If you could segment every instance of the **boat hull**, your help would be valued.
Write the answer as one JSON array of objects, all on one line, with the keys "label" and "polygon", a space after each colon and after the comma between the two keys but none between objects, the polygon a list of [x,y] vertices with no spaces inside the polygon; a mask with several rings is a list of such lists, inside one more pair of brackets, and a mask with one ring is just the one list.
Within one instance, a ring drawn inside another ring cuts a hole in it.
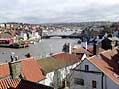
[{"label": "boat hull", "polygon": [[27,45],[13,44],[9,45],[10,44],[0,44],[0,47],[11,48],[23,48],[30,47]]}]

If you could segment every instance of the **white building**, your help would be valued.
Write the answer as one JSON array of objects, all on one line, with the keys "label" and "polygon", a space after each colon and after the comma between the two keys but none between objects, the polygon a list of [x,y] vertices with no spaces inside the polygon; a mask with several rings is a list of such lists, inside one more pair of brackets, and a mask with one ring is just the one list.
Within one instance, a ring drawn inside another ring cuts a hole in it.
[{"label": "white building", "polygon": [[72,55],[73,54],[64,53],[61,53],[53,55],[52,56],[47,58],[38,60],[38,62],[42,69],[45,75],[46,79],[43,80],[38,83],[54,87],[56,89],[65,87],[64,86],[64,80],[66,80],[66,77],[69,76],[70,70],[74,68],[79,64],[81,59],[83,58],[84,54],[82,54],[78,56]]},{"label": "white building", "polygon": [[73,69],[72,69],[71,73],[70,82],[70,89],[119,89],[119,62],[118,64],[119,60],[119,49],[113,49],[115,50],[111,50],[105,51],[101,53],[99,54],[101,55],[96,55],[89,58],[86,58],[83,60],[81,62],[78,66]]}]

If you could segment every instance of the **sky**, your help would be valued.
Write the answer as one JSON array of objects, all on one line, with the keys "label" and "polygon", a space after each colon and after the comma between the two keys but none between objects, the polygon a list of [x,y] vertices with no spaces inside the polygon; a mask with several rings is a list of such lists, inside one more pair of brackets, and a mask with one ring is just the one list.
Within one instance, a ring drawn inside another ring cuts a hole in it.
[{"label": "sky", "polygon": [[80,22],[97,21],[119,21],[119,0],[0,0],[0,22],[19,22],[36,23],[46,23],[71,22]]}]

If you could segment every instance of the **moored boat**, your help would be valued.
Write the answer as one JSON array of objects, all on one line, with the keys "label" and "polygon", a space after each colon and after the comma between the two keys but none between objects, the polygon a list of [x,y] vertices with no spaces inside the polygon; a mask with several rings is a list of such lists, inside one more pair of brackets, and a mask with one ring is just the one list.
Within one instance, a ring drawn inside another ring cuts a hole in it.
[{"label": "moored boat", "polygon": [[14,42],[14,40],[10,38],[0,38],[0,47],[10,47],[10,44],[11,46]]},{"label": "moored boat", "polygon": [[0,38],[0,47],[4,47],[13,48],[23,48],[28,47],[28,43],[26,42],[14,42],[14,39],[10,38]]}]

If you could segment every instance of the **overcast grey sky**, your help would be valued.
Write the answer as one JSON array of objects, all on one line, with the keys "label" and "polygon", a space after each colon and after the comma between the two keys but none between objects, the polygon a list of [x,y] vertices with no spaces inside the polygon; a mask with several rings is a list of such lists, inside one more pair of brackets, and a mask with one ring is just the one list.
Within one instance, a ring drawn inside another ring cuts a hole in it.
[{"label": "overcast grey sky", "polygon": [[119,21],[119,0],[0,0],[0,22],[18,22],[16,21],[22,22],[39,23],[44,23],[65,22],[74,22],[91,21]]}]

